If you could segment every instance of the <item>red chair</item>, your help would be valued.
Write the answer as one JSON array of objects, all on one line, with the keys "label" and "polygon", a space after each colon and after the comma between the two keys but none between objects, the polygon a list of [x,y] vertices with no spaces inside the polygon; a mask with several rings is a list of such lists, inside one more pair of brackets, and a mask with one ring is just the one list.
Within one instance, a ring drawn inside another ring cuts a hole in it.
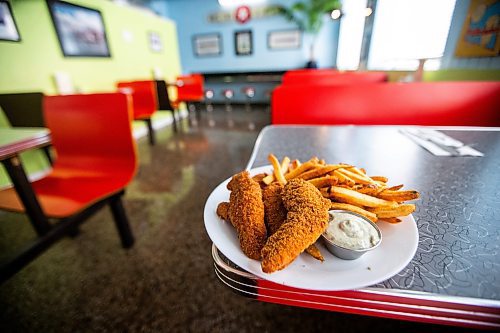
[{"label": "red chair", "polygon": [[155,141],[154,131],[151,118],[158,108],[157,98],[156,83],[155,81],[132,81],[128,82],[118,82],[117,87],[120,92],[131,94],[133,101],[133,120],[142,120],[146,122],[148,129],[149,141],[151,145],[154,145]]},{"label": "red chair", "polygon": [[433,82],[431,83],[397,83],[342,85],[281,85],[273,91],[272,100],[272,124],[303,124],[336,125],[354,124],[359,125],[405,125],[454,126],[500,126],[500,82]]},{"label": "red chair", "polygon": [[326,69],[303,69],[288,71],[282,76],[282,84],[321,84],[338,85],[349,84],[372,83],[384,82],[388,81],[388,75],[383,72],[370,72],[366,71],[362,72],[341,72],[336,70]]},{"label": "red chair", "polygon": [[204,77],[200,74],[191,74],[189,75],[181,75],[176,78],[177,96],[176,100],[171,102],[174,107],[178,109],[179,105],[183,102],[188,104],[188,110],[191,110],[190,106],[194,103],[203,101],[204,97]]},{"label": "red chair", "polygon": [[204,96],[204,77],[200,74],[191,74],[189,75],[184,75],[178,76],[176,80],[177,84],[177,102],[199,102],[203,100]]},{"label": "red chair", "polygon": [[[50,130],[53,147],[57,156],[51,172],[45,177],[32,183],[32,188],[41,207],[45,218],[57,219],[58,223],[50,225],[48,232],[41,234],[34,244],[15,258],[0,268],[0,280],[8,278],[40,254],[53,243],[75,229],[81,223],[104,205],[109,204],[124,248],[133,246],[134,240],[121,200],[125,188],[134,177],[137,167],[137,151],[131,128],[131,102],[127,95],[119,93],[103,94],[52,96],[44,98],[44,117],[47,126]],[[0,190],[0,209],[22,213],[26,212],[14,188]]]}]

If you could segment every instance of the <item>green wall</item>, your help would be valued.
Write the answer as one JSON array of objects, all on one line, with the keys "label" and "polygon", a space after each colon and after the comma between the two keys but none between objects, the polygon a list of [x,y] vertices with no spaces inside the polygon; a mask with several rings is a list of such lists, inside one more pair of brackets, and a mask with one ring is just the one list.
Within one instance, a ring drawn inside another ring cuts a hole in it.
[{"label": "green wall", "polygon": [[[167,80],[171,80],[181,72],[176,29],[175,24],[148,12],[126,6],[119,6],[110,1],[92,0],[68,1],[76,4],[100,10],[105,24],[111,58],[65,58],[62,53],[51,17],[45,0],[13,0],[11,3],[13,12],[21,37],[21,43],[0,41],[0,93],[34,91],[41,91],[51,95],[57,93],[52,75],[57,71],[67,72],[70,76],[76,88],[82,92],[113,91],[118,80],[153,79],[153,68],[159,68]],[[164,49],[161,53],[155,53],[149,49],[148,31],[158,32]],[[127,42],[124,34],[132,35],[132,41]]]}]

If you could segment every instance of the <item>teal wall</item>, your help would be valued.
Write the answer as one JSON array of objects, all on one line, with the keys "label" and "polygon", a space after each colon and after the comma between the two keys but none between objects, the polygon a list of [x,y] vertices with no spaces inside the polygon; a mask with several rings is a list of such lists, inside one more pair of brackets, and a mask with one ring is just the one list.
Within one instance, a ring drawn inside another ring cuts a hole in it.
[{"label": "teal wall", "polygon": [[[308,60],[310,40],[309,36],[303,35],[301,47],[293,50],[269,50],[267,44],[268,31],[295,29],[296,25],[287,21],[282,16],[275,16],[263,18],[253,18],[243,24],[238,23],[234,20],[222,23],[210,23],[207,19],[209,14],[225,11],[229,11],[234,15],[235,8],[227,9],[220,6],[217,0],[150,0],[149,6],[163,16],[169,17],[177,23],[182,67],[185,72],[201,72],[205,73],[224,72],[273,71],[285,70],[304,67]],[[332,67],[336,65],[337,44],[339,28],[339,23],[325,15],[325,23],[317,39],[315,52],[319,67]],[[222,52],[221,56],[195,57],[193,50],[192,39],[194,35],[205,33],[220,33],[222,37]],[[253,54],[248,56],[236,56],[234,48],[234,32],[240,30],[251,30],[253,35]],[[279,4],[289,6],[298,0],[269,0],[264,4],[269,5]]]}]

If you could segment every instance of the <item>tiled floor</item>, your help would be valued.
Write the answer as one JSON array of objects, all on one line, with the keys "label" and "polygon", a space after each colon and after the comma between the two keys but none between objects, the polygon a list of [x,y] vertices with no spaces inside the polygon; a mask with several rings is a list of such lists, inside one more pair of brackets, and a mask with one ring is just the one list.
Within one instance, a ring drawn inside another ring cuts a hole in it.
[{"label": "tiled floor", "polygon": [[[255,108],[249,112],[235,107],[231,113],[219,108],[210,113],[203,112],[198,120],[190,125],[185,120],[182,132],[175,134],[170,127],[157,132],[158,144],[152,148],[145,137],[139,141],[140,167],[137,176],[128,189],[124,202],[136,237],[136,245],[129,251],[122,250],[108,209],[102,210],[84,224],[78,237],[63,239],[19,273],[0,287],[0,332],[80,332],[97,331],[130,332],[309,332],[405,331],[453,331],[450,328],[289,307],[253,301],[233,293],[215,279],[210,251],[211,243],[204,230],[202,214],[205,200],[216,185],[226,178],[243,169],[250,155],[259,130],[269,122],[269,112],[263,108]],[[0,212],[0,258],[5,256],[34,236],[25,216]]]}]

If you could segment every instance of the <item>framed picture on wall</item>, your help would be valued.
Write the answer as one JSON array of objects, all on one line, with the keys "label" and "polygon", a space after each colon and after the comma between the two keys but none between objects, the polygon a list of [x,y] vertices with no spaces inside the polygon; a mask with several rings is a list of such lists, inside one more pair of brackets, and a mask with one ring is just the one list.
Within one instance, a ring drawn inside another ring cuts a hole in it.
[{"label": "framed picture on wall", "polygon": [[498,0],[472,0],[469,5],[468,12],[463,24],[460,37],[457,42],[455,52],[455,57],[494,57],[500,55],[500,34],[498,28],[498,12],[500,5]]},{"label": "framed picture on wall", "polygon": [[210,56],[218,56],[222,54],[222,48],[221,35],[218,33],[211,33],[207,34],[201,34],[193,36],[193,50],[195,55],[199,57]]},{"label": "framed picture on wall", "polygon": [[148,35],[149,42],[150,48],[153,52],[157,52],[158,53],[162,51],[163,49],[163,47],[161,39],[159,33],[155,32],[149,32]]},{"label": "framed picture on wall", "polygon": [[62,1],[54,0],[47,0],[48,6],[63,53],[65,57],[110,57],[110,53],[107,40],[105,28],[102,16],[98,10],[80,6]]},{"label": "framed picture on wall", "polygon": [[16,42],[21,40],[12,12],[10,5],[10,3],[6,1],[0,0],[0,40],[11,41],[16,41]]},{"label": "framed picture on wall", "polygon": [[247,30],[243,31],[236,31],[234,34],[235,55],[242,56],[251,55],[253,51],[252,42],[252,31],[250,30]]},{"label": "framed picture on wall", "polygon": [[280,50],[293,49],[297,49],[301,47],[301,35],[302,37],[301,31],[297,29],[287,30],[272,31],[268,33],[268,48],[271,50]]}]

